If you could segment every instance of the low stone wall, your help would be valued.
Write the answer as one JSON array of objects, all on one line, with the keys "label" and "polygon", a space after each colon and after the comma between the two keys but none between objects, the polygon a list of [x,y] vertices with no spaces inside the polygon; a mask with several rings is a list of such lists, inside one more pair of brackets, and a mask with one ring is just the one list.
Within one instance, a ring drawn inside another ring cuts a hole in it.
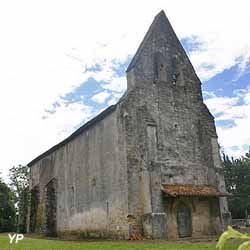
[{"label": "low stone wall", "polygon": [[237,228],[244,227],[247,225],[247,219],[232,219],[232,226]]}]

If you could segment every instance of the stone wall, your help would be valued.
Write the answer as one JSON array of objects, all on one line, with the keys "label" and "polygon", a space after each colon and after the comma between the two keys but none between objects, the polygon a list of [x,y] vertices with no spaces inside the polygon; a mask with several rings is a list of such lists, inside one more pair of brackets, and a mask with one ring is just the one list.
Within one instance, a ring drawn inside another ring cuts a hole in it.
[{"label": "stone wall", "polygon": [[[196,73],[165,15],[161,13],[155,19],[130,65],[127,72],[128,88],[127,96],[122,105],[122,110],[128,114],[126,126],[128,167],[129,197],[129,212],[138,218],[138,227],[134,230],[136,231],[140,224],[143,232],[143,224],[150,231],[154,233],[153,237],[157,237],[163,233],[152,229],[155,223],[151,223],[152,230],[149,228],[150,214],[152,219],[154,214],[165,214],[161,187],[161,183],[176,184],[211,185],[222,191],[224,187],[224,182],[217,141],[217,136],[213,117],[203,102],[201,87],[201,83]],[[227,213],[226,198],[220,198],[220,208],[216,208]],[[159,224],[163,225],[164,216],[158,216]],[[145,215],[146,220],[140,220],[140,215]],[[145,183],[149,183],[149,189]],[[206,213],[204,205],[202,209]]]},{"label": "stone wall", "polygon": [[166,198],[165,201],[166,205],[165,207],[167,215],[167,235],[168,239],[175,240],[179,238],[177,220],[177,211],[178,205],[182,202],[186,204],[189,208],[191,213],[191,237],[195,238],[199,238],[211,236],[217,236],[220,232],[220,224],[219,203],[218,198],[207,198],[203,197],[199,198],[194,196],[193,198],[189,197],[190,198]]},{"label": "stone wall", "polygon": [[[57,203],[56,216],[57,220],[56,224],[57,232],[63,234],[72,232],[75,233],[93,232],[97,235],[115,235],[121,237],[127,237],[128,231],[128,225],[127,221],[128,209],[127,175],[125,142],[122,124],[116,110],[115,111],[70,142],[39,161],[31,167],[31,178],[30,189],[38,185],[40,192],[39,200],[48,208],[48,194],[45,192],[51,180],[55,179],[57,183],[56,194]],[[46,211],[43,212],[43,220],[44,228],[46,228]]]}]

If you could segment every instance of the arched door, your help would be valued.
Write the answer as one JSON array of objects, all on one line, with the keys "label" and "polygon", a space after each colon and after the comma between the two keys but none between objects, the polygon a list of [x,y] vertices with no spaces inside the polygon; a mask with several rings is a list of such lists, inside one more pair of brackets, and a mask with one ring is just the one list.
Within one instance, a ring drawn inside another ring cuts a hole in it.
[{"label": "arched door", "polygon": [[47,236],[56,236],[57,234],[56,230],[57,220],[56,213],[57,209],[57,205],[56,186],[56,181],[57,180],[53,179],[47,184],[46,189],[46,193],[45,212],[45,232]]},{"label": "arched door", "polygon": [[192,234],[192,225],[191,212],[188,206],[187,207],[184,203],[180,203],[177,208],[177,224],[179,237],[190,237]]}]

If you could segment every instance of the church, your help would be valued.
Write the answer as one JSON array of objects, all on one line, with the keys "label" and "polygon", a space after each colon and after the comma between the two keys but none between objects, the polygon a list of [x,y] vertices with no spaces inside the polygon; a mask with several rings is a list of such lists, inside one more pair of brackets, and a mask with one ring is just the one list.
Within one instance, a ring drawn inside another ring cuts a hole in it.
[{"label": "church", "polygon": [[231,222],[227,204],[227,196],[218,144],[214,118],[203,101],[200,81],[186,53],[176,35],[164,12],[162,10],[155,18],[127,69],[127,90],[118,103],[108,108],[80,128],[67,138],[33,160],[28,165],[30,169],[30,183],[31,199],[28,211],[27,231],[62,236],[71,234],[122,239],[137,237],[174,240],[184,238],[197,238],[218,235]]}]

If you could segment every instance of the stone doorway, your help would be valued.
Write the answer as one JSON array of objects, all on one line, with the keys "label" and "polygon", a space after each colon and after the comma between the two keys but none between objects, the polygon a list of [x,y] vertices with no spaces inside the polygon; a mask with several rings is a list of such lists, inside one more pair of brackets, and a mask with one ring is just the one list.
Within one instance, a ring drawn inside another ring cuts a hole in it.
[{"label": "stone doorway", "polygon": [[191,237],[192,233],[192,221],[190,208],[183,202],[182,202],[178,204],[177,211],[177,221],[178,233],[180,238],[187,237]]},{"label": "stone doorway", "polygon": [[45,204],[45,232],[47,236],[56,236],[57,232],[56,234],[57,217],[56,214],[57,205],[56,188],[56,179],[53,179],[46,185],[45,194],[46,199]]}]

